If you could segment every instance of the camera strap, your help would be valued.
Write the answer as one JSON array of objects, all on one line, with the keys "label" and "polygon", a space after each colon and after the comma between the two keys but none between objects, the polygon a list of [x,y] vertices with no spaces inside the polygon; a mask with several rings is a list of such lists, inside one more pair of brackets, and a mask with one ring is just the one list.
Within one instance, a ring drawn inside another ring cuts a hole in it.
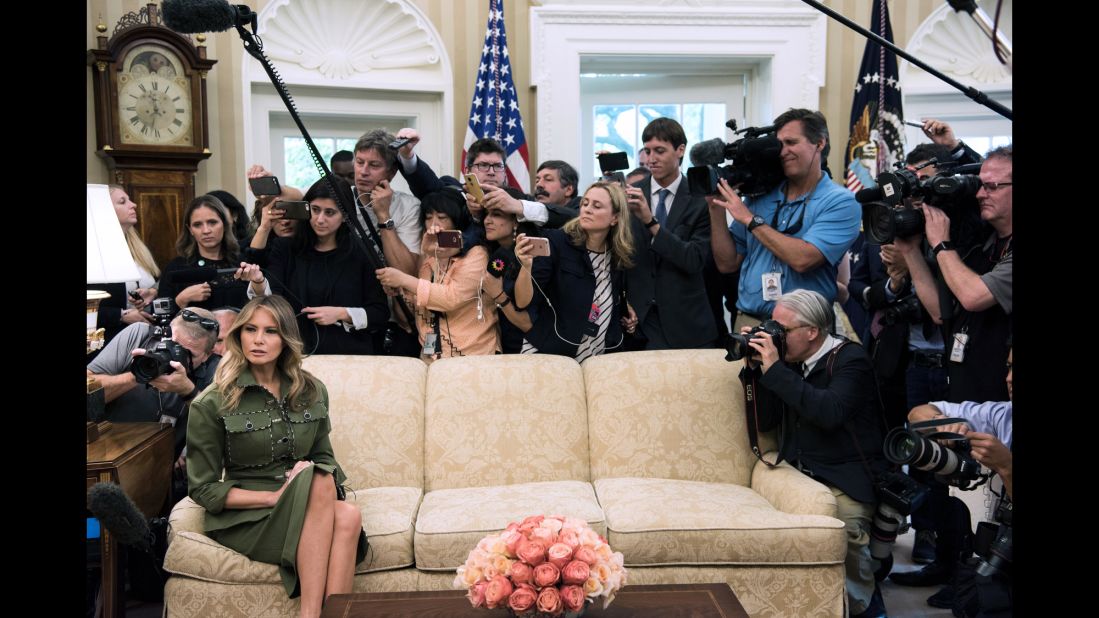
[{"label": "camera strap", "polygon": [[749,377],[749,371],[746,365],[739,374],[739,378],[743,386],[745,401],[746,421],[751,449],[759,461],[771,468],[775,468],[783,460],[781,447],[782,431],[779,431],[779,443],[778,455],[774,463],[769,462],[764,459],[758,444],[759,425],[758,408],[758,399],[756,395],[758,387],[754,376]]}]

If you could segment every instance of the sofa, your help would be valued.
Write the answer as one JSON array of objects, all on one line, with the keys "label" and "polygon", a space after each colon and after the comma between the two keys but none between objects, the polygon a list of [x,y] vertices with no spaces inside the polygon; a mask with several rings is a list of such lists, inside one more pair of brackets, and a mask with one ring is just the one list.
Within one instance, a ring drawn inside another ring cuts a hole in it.
[{"label": "sofa", "polygon": [[[594,357],[580,365],[568,358],[546,355],[481,356],[439,360],[428,366],[418,359],[359,356],[313,356],[304,362],[329,388],[334,452],[349,478],[347,499],[360,507],[370,545],[368,555],[356,568],[354,591],[450,590],[456,570],[480,538],[530,514],[561,514],[583,518],[625,557],[629,584],[727,582],[751,616],[842,616],[845,610],[844,571],[846,535],[831,491],[784,463],[769,469],[752,454],[747,436],[739,363],[726,363],[721,350],[674,350],[620,353]],[[187,498],[174,506],[164,570],[170,574],[164,593],[167,616],[297,616],[299,601],[286,598],[275,565],[254,562],[203,535],[203,508]],[[775,450],[773,434],[760,437],[763,451]]]}]

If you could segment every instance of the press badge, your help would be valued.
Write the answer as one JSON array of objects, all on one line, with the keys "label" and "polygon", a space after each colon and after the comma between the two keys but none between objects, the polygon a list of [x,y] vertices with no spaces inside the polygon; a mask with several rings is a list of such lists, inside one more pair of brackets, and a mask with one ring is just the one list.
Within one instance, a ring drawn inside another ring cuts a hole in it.
[{"label": "press badge", "polygon": [[967,333],[964,332],[953,335],[953,344],[950,355],[950,361],[958,363],[964,362],[965,347],[966,347],[969,338]]},{"label": "press badge", "polygon": [[592,303],[590,312],[589,313],[589,319],[584,330],[584,334],[590,337],[595,337],[598,333],[599,329],[598,320],[602,312],[598,305],[596,303]]},{"label": "press badge", "polygon": [[437,337],[435,333],[430,333],[425,336],[424,346],[423,344],[422,354],[430,356],[436,354],[437,342]]},{"label": "press badge", "polygon": [[769,301],[776,301],[782,296],[781,281],[781,273],[777,272],[768,272],[762,274],[762,281],[763,299]]},{"label": "press badge", "polygon": [[159,419],[159,423],[164,424],[168,424],[174,427],[177,421],[177,418],[169,415],[161,415]]}]

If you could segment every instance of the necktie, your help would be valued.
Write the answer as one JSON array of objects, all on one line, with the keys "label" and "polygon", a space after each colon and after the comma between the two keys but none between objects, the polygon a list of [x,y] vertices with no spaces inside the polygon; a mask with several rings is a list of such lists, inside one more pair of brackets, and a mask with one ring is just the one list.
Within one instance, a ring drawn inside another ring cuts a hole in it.
[{"label": "necktie", "polygon": [[661,226],[663,226],[667,217],[666,199],[670,191],[662,188],[658,191],[659,199],[654,215]]}]

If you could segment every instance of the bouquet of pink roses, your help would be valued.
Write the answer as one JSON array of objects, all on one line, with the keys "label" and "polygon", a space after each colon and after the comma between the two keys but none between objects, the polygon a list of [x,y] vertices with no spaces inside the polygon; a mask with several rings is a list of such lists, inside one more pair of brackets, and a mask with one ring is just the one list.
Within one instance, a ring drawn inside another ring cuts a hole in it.
[{"label": "bouquet of pink roses", "polygon": [[469,589],[468,597],[474,607],[507,608],[519,616],[528,617],[537,615],[560,616],[566,612],[579,612],[587,602],[604,596],[604,608],[610,604],[616,593],[626,582],[626,571],[623,566],[623,555],[619,552],[612,552],[607,542],[582,520],[570,517],[537,515],[528,517],[521,522],[511,522],[503,532],[484,537],[470,553],[464,565],[458,567],[454,587]]}]

